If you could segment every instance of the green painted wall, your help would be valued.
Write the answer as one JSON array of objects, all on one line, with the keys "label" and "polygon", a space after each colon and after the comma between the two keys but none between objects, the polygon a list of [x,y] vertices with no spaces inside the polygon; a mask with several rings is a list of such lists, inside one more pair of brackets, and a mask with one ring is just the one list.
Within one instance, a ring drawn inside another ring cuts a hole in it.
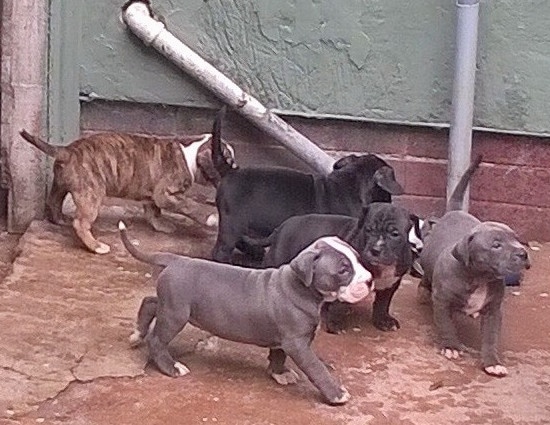
[{"label": "green painted wall", "polygon": [[[454,48],[455,6],[451,0],[152,0],[153,6],[164,18],[169,29],[227,75],[270,107],[288,111],[413,122],[445,123],[449,120]],[[547,22],[550,12],[550,0],[486,1],[481,2],[481,16],[475,122],[478,126],[521,131],[550,132],[550,122],[546,100],[550,98],[550,27]],[[132,37],[119,21],[120,0],[84,1],[80,90],[105,99],[126,100],[193,106],[211,106],[212,96],[154,51]]]}]

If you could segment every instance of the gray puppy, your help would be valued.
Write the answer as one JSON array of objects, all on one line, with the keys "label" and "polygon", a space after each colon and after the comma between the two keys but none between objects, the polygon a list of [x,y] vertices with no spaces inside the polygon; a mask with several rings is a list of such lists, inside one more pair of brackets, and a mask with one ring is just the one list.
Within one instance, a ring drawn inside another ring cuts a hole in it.
[{"label": "gray puppy", "polygon": [[[281,224],[269,237],[261,239],[242,239],[254,247],[269,247],[260,266],[265,267],[276,267],[289,262],[303,249],[320,237],[335,235],[350,244],[359,253],[361,262],[373,275],[376,292],[372,315],[373,323],[377,328],[385,331],[396,330],[400,327],[399,321],[389,314],[390,303],[400,284],[402,276],[409,270],[413,257],[409,239],[414,221],[419,222],[418,218],[402,208],[388,203],[375,202],[366,206],[362,217],[358,219],[352,217],[327,214],[310,214],[291,217]],[[348,306],[336,302],[324,306],[324,321],[328,332],[337,333],[343,330],[345,317],[349,311]],[[420,240],[416,239],[416,248],[420,249]]]},{"label": "gray puppy", "polygon": [[[172,358],[167,349],[170,341],[189,323],[222,338],[269,348],[269,372],[279,384],[295,383],[297,374],[285,367],[286,355],[290,356],[294,362],[306,375],[330,404],[343,404],[349,400],[350,394],[334,380],[325,366],[310,347],[320,320],[320,308],[323,303],[338,300],[354,303],[366,297],[372,289],[372,275],[359,264],[357,254],[349,245],[334,236],[320,239],[302,251],[290,264],[276,269],[250,269],[167,253],[143,253],[129,242],[123,222],[119,224],[124,245],[133,256],[142,261],[164,267],[157,280],[157,297],[144,297],[139,311],[136,331],[131,338],[131,344],[136,345],[146,338],[149,349],[149,357],[164,374],[175,377],[190,372],[185,366]],[[155,317],[156,322],[152,330],[148,330]]]},{"label": "gray puppy", "polygon": [[[456,359],[466,348],[459,340],[456,327],[452,318],[453,313],[460,312],[475,317],[481,314],[481,328],[482,338],[481,357],[483,370],[490,375],[504,376],[509,372],[501,363],[497,353],[501,327],[502,315],[501,307],[506,281],[519,279],[524,269],[530,266],[527,252],[513,231],[507,225],[496,222],[482,222],[473,216],[459,210],[462,203],[452,198],[447,208],[447,213],[433,225],[424,242],[424,248],[420,256],[420,265],[425,273],[419,287],[419,295],[424,296],[430,291],[433,308],[433,315],[442,354],[449,359]],[[457,187],[471,176],[482,160],[479,156],[465,174]]]}]

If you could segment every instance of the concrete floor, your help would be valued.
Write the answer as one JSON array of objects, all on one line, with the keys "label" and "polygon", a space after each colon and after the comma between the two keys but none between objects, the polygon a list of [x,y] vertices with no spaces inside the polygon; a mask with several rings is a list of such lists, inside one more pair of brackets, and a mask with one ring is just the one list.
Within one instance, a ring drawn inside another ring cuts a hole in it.
[{"label": "concrete floor", "polygon": [[[196,348],[205,333],[188,326],[170,347],[175,356],[191,368],[191,374],[178,379],[167,378],[146,364],[146,349],[132,349],[126,344],[142,297],[155,292],[150,267],[131,258],[122,247],[116,229],[117,218],[125,217],[132,236],[146,249],[161,249],[207,258],[216,233],[182,220],[179,233],[169,236],[153,232],[137,215],[137,209],[110,208],[103,211],[95,233],[113,249],[107,256],[92,255],[81,248],[68,228],[35,221],[14,250],[16,238],[0,235],[1,260],[8,264],[12,252],[19,253],[11,269],[0,285],[0,424],[161,424],[165,423],[277,424],[550,424],[550,283],[550,245],[540,245],[532,253],[533,265],[520,288],[507,289],[501,353],[511,375],[500,379],[487,376],[480,369],[478,355],[469,355],[453,363],[441,357],[434,347],[429,307],[416,304],[416,279],[406,278],[396,296],[392,312],[401,322],[401,330],[384,334],[370,324],[370,305],[356,306],[345,335],[331,335],[319,331],[313,346],[319,355],[334,367],[333,373],[353,395],[351,401],[343,407],[330,407],[322,403],[316,390],[305,378],[295,386],[280,387],[265,373],[267,351],[222,340],[210,347]],[[472,347],[479,348],[479,321],[463,319],[463,339]]]}]

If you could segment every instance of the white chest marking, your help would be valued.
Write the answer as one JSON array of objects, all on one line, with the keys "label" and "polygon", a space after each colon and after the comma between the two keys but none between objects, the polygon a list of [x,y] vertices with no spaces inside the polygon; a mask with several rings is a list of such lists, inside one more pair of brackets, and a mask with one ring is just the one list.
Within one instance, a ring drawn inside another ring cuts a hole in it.
[{"label": "white chest marking", "polygon": [[389,267],[384,267],[381,272],[379,276],[374,279],[374,287],[378,290],[384,290],[389,288],[393,286],[398,280],[400,276],[396,276],[396,266],[391,266]]},{"label": "white chest marking", "polygon": [[[420,237],[421,235],[417,234],[417,232],[415,226],[413,226],[409,232],[408,237],[409,244],[410,244],[412,249],[415,253],[419,253],[423,248],[424,247],[423,242]],[[425,221],[420,219],[418,225],[419,228],[421,229]]]},{"label": "white chest marking", "polygon": [[470,295],[463,309],[464,313],[471,316],[476,317],[479,315],[480,310],[484,307],[487,301],[488,296],[487,284],[483,283]]},{"label": "white chest marking", "polygon": [[192,182],[194,182],[196,178],[197,166],[197,157],[200,147],[211,139],[211,134],[205,134],[203,138],[186,146],[180,145],[182,152],[188,168],[190,172]]}]

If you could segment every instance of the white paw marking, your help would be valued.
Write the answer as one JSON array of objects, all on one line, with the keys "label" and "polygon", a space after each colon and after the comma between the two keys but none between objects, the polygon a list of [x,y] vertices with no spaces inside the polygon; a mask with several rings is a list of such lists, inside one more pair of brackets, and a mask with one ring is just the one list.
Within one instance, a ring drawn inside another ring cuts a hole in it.
[{"label": "white paw marking", "polygon": [[195,347],[196,351],[210,351],[215,352],[219,350],[219,348],[220,342],[218,337],[211,335],[203,339],[198,341]]},{"label": "white paw marking", "polygon": [[501,365],[496,365],[492,366],[489,366],[484,368],[484,370],[487,374],[495,376],[501,376],[499,377],[506,376],[508,373],[507,368]]},{"label": "white paw marking", "polygon": [[97,254],[102,254],[100,255],[106,254],[110,252],[110,246],[104,243],[100,242],[99,241],[99,246],[93,251]]},{"label": "white paw marking", "polygon": [[136,347],[140,345],[143,341],[143,339],[139,331],[136,329],[128,338],[130,346],[132,347]]},{"label": "white paw marking", "polygon": [[332,401],[333,404],[343,404],[350,400],[351,396],[349,392],[343,387],[341,387],[341,389],[343,392],[342,396],[333,400]]},{"label": "white paw marking", "polygon": [[191,372],[190,371],[184,364],[183,364],[179,362],[175,362],[174,364],[174,368],[176,369],[179,376],[183,376]]},{"label": "white paw marking", "polygon": [[461,356],[462,352],[459,351],[454,349],[447,348],[443,348],[442,350],[441,348],[441,355],[450,360],[454,360],[457,359]]},{"label": "white paw marking", "polygon": [[295,384],[299,381],[300,377],[299,377],[298,373],[291,369],[290,369],[280,374],[271,373],[271,377],[280,385],[284,386],[288,385]]},{"label": "white paw marking", "polygon": [[218,225],[219,223],[219,219],[218,214],[217,214],[214,213],[209,215],[206,221],[206,225],[210,227],[213,227]]}]

